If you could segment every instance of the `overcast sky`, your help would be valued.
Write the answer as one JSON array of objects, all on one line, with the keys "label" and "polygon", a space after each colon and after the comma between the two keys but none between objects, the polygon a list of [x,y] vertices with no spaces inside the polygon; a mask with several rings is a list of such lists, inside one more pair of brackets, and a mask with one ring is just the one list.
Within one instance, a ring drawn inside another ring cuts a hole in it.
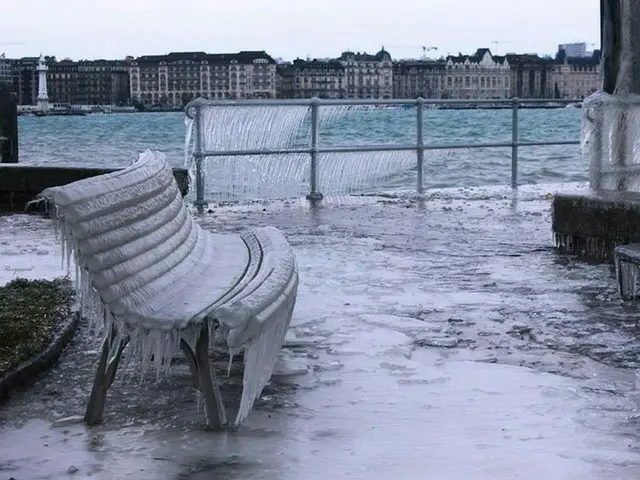
[{"label": "overcast sky", "polygon": [[273,56],[288,60],[298,57],[335,57],[345,50],[376,52],[382,45],[395,57],[420,57],[422,46],[438,48],[437,53],[429,52],[431,56],[472,52],[479,47],[488,47],[500,54],[508,52],[554,54],[559,43],[582,42],[599,45],[599,2],[594,0],[226,0],[0,0],[0,53],[4,51],[8,57],[54,55],[60,59],[123,58],[127,55],[160,54],[176,51],[205,51],[211,53],[235,52],[241,50],[265,50]]}]

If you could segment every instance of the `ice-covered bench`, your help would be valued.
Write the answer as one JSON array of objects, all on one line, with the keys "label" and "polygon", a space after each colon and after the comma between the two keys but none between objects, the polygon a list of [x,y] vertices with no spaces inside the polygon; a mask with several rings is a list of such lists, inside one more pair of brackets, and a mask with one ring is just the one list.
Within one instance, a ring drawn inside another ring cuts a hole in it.
[{"label": "ice-covered bench", "polygon": [[59,222],[66,257],[74,256],[76,262],[77,286],[85,314],[98,311],[104,339],[96,375],[84,419],[89,425],[101,422],[108,388],[112,383],[120,361],[138,360],[142,368],[153,367],[161,372],[167,370],[175,354],[180,350],[185,354],[195,383],[203,395],[208,428],[218,428],[228,423],[224,404],[210,364],[209,349],[216,331],[223,336],[231,354],[244,351],[243,389],[239,411],[234,422],[235,426],[248,415],[255,401],[270,378],[290,322],[297,294],[298,274],[294,255],[284,236],[274,227],[255,228],[242,234],[213,234],[202,229],[187,210],[170,168],[162,154],[146,151],[129,167],[116,172],[45,190],[41,195]]}]

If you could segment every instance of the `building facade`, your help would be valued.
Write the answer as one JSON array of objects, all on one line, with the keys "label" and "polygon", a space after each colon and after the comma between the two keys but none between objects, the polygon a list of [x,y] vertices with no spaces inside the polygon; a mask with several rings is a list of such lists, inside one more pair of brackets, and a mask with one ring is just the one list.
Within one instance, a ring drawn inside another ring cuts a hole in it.
[{"label": "building facade", "polygon": [[446,61],[446,67],[441,98],[476,99],[500,99],[509,98],[512,88],[511,67],[508,59],[503,56],[493,56],[488,48],[480,48],[472,55],[447,56]]},{"label": "building facade", "polygon": [[550,58],[542,58],[537,55],[531,54],[507,54],[506,57],[511,69],[511,89],[510,96],[525,99],[548,98],[552,98],[551,85],[551,78],[554,67],[554,60]]},{"label": "building facade", "polygon": [[581,42],[579,43],[570,43],[562,44],[558,45],[558,51],[564,50],[567,56],[571,58],[581,58],[593,56],[591,52],[587,52],[587,42]]},{"label": "building facade", "polygon": [[310,98],[314,97],[332,99],[346,98],[346,78],[344,65],[335,60],[306,60],[296,59],[290,64],[279,65],[277,69],[278,85],[278,98]]},{"label": "building facade", "polygon": [[390,55],[384,48],[374,55],[364,53],[344,52],[337,59],[307,60],[296,59],[291,64],[281,64],[277,70],[279,88],[277,95],[281,98],[311,98],[315,96],[323,98],[391,99],[394,93],[393,78],[393,63]]},{"label": "building facade", "polygon": [[12,66],[10,62],[6,59],[4,54],[0,54],[0,84],[6,86],[11,85],[13,81],[12,72]]},{"label": "building facade", "polygon": [[122,60],[84,60],[76,62],[67,59],[57,62],[49,62],[47,75],[48,95],[51,103],[74,105],[111,105],[122,106],[130,104],[129,74],[129,63]]},{"label": "building facade", "polygon": [[436,61],[420,60],[405,60],[393,62],[393,98],[409,99],[421,97],[427,99],[438,99],[442,98],[445,80],[446,62],[443,60]]},{"label": "building facade", "polygon": [[557,55],[554,64],[554,68],[550,79],[551,85],[551,90],[553,98],[569,99],[582,99],[601,89],[602,85],[602,80],[600,60],[601,55],[599,50],[594,51],[591,57],[570,57],[564,50],[560,50]]},{"label": "building facade", "polygon": [[379,52],[374,55],[363,53],[343,52],[337,60],[344,68],[345,72],[346,90],[345,98],[372,99],[390,99],[393,95],[393,68],[391,56],[383,47]]},{"label": "building facade", "polygon": [[130,68],[130,93],[133,102],[146,107],[158,106],[163,107],[182,108],[191,100],[200,97],[215,99],[234,99],[275,98],[275,90],[276,62],[265,51],[246,51],[233,54],[208,54],[204,52],[176,52],[165,55],[142,56],[131,61]]}]

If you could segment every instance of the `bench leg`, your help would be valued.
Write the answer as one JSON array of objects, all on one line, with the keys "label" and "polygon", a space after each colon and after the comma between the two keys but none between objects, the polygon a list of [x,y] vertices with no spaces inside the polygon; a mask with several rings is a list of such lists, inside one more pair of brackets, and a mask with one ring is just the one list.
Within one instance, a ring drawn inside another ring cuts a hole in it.
[{"label": "bench leg", "polygon": [[211,366],[208,349],[209,343],[209,329],[206,321],[203,325],[201,333],[196,343],[195,353],[184,340],[181,340],[180,346],[188,361],[194,382],[203,394],[204,400],[207,428],[215,430],[219,429],[228,423],[224,404],[221,392],[215,380],[215,374]]},{"label": "bench leg", "polygon": [[101,423],[108,389],[112,385],[121,357],[122,353],[129,341],[129,337],[119,339],[115,356],[109,361],[109,354],[111,347],[117,336],[117,332],[114,327],[111,332],[104,341],[100,358],[94,382],[85,414],[84,420],[89,426]]}]

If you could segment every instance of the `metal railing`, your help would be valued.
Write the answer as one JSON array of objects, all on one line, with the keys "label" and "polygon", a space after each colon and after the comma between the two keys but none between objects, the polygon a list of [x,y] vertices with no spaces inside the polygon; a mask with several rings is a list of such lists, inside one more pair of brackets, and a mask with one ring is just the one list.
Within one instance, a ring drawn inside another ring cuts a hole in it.
[{"label": "metal railing", "polygon": [[[577,145],[581,143],[576,140],[520,141],[518,115],[521,105],[555,106],[581,103],[583,100],[569,99],[523,99],[515,98],[499,100],[491,99],[466,100],[460,99],[392,99],[388,100],[366,99],[321,99],[317,98],[284,100],[207,100],[200,98],[189,103],[185,110],[188,117],[194,120],[195,136],[193,154],[196,165],[196,199],[194,203],[200,210],[208,204],[204,198],[205,187],[202,166],[203,160],[208,157],[256,155],[310,154],[310,189],[307,199],[318,200],[322,198],[318,183],[318,163],[319,155],[325,153],[415,151],[417,171],[417,193],[424,193],[424,180],[423,175],[425,156],[425,151],[432,150],[505,147],[511,149],[511,188],[518,188],[518,159],[519,147],[563,145]],[[311,139],[309,147],[262,150],[258,149],[246,150],[203,150],[203,134],[201,124],[201,113],[202,107],[224,107],[237,106],[308,106],[311,110]],[[330,147],[319,146],[319,109],[325,106],[340,106],[342,105],[401,106],[407,105],[416,106],[416,143],[406,144],[353,145]],[[424,109],[425,105],[453,105],[480,106],[484,105],[511,106],[512,116],[511,140],[505,142],[424,144]]]}]

